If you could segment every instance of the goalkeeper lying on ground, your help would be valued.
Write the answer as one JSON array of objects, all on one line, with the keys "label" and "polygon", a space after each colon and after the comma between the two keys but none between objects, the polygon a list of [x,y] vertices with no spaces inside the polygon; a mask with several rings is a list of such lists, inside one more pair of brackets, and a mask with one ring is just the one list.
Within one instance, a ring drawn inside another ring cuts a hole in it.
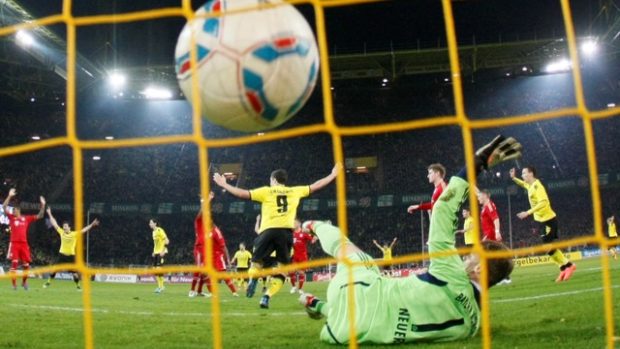
[{"label": "goalkeeper lying on ground", "polygon": [[[302,228],[317,235],[324,251],[333,256],[344,256],[359,264],[350,269],[343,263],[338,264],[336,273],[327,289],[327,301],[323,301],[309,294],[302,294],[300,300],[312,318],[326,317],[327,321],[320,334],[321,341],[343,345],[349,342],[349,318],[348,297],[349,273],[353,274],[356,340],[360,343],[399,343],[419,341],[448,341],[474,336],[479,328],[480,310],[479,300],[480,266],[479,257],[473,254],[466,256],[464,262],[457,253],[449,256],[432,256],[442,252],[455,251],[455,235],[460,207],[467,198],[469,185],[466,180],[466,169],[450,179],[448,186],[439,199],[432,212],[428,245],[431,254],[431,262],[428,272],[404,278],[384,278],[371,258],[348,240],[342,246],[341,231],[327,222],[315,221],[305,222]],[[500,163],[520,156],[521,145],[515,139],[499,136],[476,152],[476,174]],[[492,286],[509,276],[513,268],[512,259],[494,259],[488,261],[488,285]],[[503,250],[507,248],[499,242],[485,241],[482,245],[489,250]]]}]

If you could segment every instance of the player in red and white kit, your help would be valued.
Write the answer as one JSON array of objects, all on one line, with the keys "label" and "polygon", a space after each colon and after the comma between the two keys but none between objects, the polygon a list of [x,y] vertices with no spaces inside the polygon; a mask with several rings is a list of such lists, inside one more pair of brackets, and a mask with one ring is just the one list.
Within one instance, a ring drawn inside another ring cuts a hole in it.
[{"label": "player in red and white kit", "polygon": [[[300,263],[308,261],[308,253],[307,249],[308,243],[315,243],[317,239],[310,234],[301,231],[301,222],[297,219],[295,219],[293,234],[293,248],[292,263]],[[292,294],[296,292],[303,293],[303,287],[305,280],[306,269],[294,271],[289,274],[289,275],[292,286],[290,293]],[[296,282],[298,282],[298,286],[296,288]]]},{"label": "player in red and white kit", "polygon": [[428,173],[427,175],[428,181],[434,185],[434,191],[431,198],[430,202],[421,203],[416,205],[412,205],[408,207],[407,211],[412,215],[414,211],[421,210],[426,210],[430,213],[434,205],[437,201],[443,192],[447,185],[444,179],[446,172],[445,167],[439,163],[435,163],[430,165],[427,169]]},{"label": "player in red and white kit", "polygon": [[[23,270],[22,286],[24,290],[28,290],[27,278],[31,260],[30,250],[27,239],[28,229],[31,223],[39,219],[43,218],[45,209],[46,202],[44,197],[40,195],[40,212],[36,215],[21,215],[21,210],[19,206],[13,207],[13,214],[8,213],[8,205],[11,199],[17,194],[16,189],[11,188],[3,204],[4,211],[9,220],[10,232],[11,230],[9,249],[7,259],[11,260],[10,272],[15,272],[21,262]],[[16,278],[14,277],[11,280],[14,291],[17,289]]]},{"label": "player in red and white kit", "polygon": [[[478,200],[482,208],[480,215],[482,235],[482,241],[490,240],[493,241],[501,242],[502,240],[499,215],[495,204],[491,199],[491,195],[489,191],[485,189],[477,192]],[[498,284],[510,284],[511,282],[510,275],[505,279]]]},{"label": "player in red and white kit", "polygon": [[491,193],[487,190],[482,190],[477,193],[479,203],[483,207],[480,215],[481,223],[481,229],[483,234],[482,239],[483,241],[487,240],[496,241],[502,241],[500,230],[500,222],[496,207],[494,203],[491,199]]},{"label": "player in red and white kit", "polygon": [[[213,225],[209,237],[212,241],[212,246],[213,250],[212,257],[212,263],[215,270],[220,271],[226,271],[226,265],[230,265],[230,258],[223,234],[217,226]],[[205,235],[203,230],[202,209],[196,217],[194,223],[196,238],[194,248],[194,258],[197,266],[204,266],[206,261],[205,248]],[[206,274],[194,273],[189,297],[202,296],[211,297],[212,286],[210,278]],[[224,280],[234,296],[238,296],[236,288],[232,280],[228,278]],[[206,282],[209,293],[204,295],[201,290]],[[213,199],[214,194],[211,192],[209,196],[209,202]],[[196,284],[198,284],[198,289],[195,291]]]}]

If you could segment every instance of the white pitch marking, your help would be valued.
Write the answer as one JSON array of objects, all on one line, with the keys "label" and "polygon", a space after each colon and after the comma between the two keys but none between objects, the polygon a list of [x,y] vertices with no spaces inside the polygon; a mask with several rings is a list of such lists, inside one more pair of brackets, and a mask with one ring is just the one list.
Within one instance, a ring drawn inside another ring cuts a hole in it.
[{"label": "white pitch marking", "polygon": [[[600,287],[596,288],[586,289],[570,291],[554,293],[545,294],[541,295],[526,297],[511,298],[507,299],[493,300],[490,302],[495,303],[505,303],[525,301],[540,299],[557,297],[559,296],[572,295],[586,293],[591,292],[602,291],[604,287]],[[615,285],[610,288],[619,288],[620,285]]]}]

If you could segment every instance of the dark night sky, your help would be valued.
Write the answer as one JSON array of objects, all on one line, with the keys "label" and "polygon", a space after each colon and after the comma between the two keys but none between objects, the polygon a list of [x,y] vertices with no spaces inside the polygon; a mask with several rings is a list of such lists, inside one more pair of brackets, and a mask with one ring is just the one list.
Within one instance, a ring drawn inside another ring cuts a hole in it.
[{"label": "dark night sky", "polygon": [[[326,9],[329,49],[338,48],[338,52],[355,50],[360,52],[365,44],[370,48],[388,48],[391,41],[396,48],[410,47],[414,48],[418,40],[422,43],[437,43],[438,39],[445,43],[445,32],[441,4],[439,0],[406,0]],[[535,33],[539,36],[563,35],[563,25],[559,0],[470,0],[453,2],[458,39],[464,42],[469,41],[474,34],[479,42],[497,41],[501,34],[503,38],[532,37]],[[119,66],[131,66],[151,64],[171,64],[177,36],[185,22],[181,17],[155,20],[125,24],[82,27],[78,30],[78,48],[81,53],[94,61],[107,65],[116,57]],[[180,6],[181,0],[107,0],[85,1],[76,0],[73,11],[76,16],[126,12],[167,7]],[[579,35],[588,33],[588,25],[598,12],[599,0],[580,0],[571,3]],[[61,12],[62,0],[22,0],[18,1],[36,16],[44,16]],[[299,8],[313,24],[314,16],[311,6],[306,5]],[[54,26],[52,30],[64,36],[63,26]],[[194,1],[195,8],[201,5],[203,1]],[[106,41],[111,44],[106,51]]]}]

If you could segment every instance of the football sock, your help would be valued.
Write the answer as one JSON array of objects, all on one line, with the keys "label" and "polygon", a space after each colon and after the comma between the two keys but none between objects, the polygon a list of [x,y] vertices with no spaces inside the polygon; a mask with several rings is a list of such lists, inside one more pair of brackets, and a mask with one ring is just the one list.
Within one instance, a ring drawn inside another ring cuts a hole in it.
[{"label": "football sock", "polygon": [[298,278],[298,285],[299,283],[298,289],[302,290],[305,280],[305,272],[301,271]]},{"label": "football sock", "polygon": [[293,287],[295,287],[296,279],[296,272],[294,271],[289,274],[290,280],[291,283]]},{"label": "football sock", "polygon": [[[11,262],[10,272],[15,272],[17,271],[18,263],[18,262],[19,261],[15,260]],[[12,283],[13,287],[16,287],[16,278],[14,277],[10,280],[12,280]]]},{"label": "football sock", "polygon": [[54,272],[50,274],[48,278],[47,283],[51,283],[51,281],[55,278],[56,274],[56,272]]},{"label": "football sock", "polygon": [[283,286],[285,277],[282,275],[276,275],[271,278],[271,284],[269,288],[266,293],[267,296],[271,297],[277,293],[279,292],[282,287]]},{"label": "football sock", "polygon": [[23,273],[22,284],[25,284],[28,278],[28,276],[29,272],[28,272],[30,267],[29,264],[25,264],[23,267]]},{"label": "football sock", "polygon": [[200,275],[199,278],[197,293],[199,293],[199,294],[203,292],[203,287],[205,283],[206,279],[207,278],[203,275]]},{"label": "football sock", "polygon": [[551,258],[557,265],[561,267],[561,270],[563,270],[567,267],[571,265],[569,261],[559,249],[552,250],[549,254]]},{"label": "football sock", "polygon": [[157,284],[160,289],[164,287],[164,280],[163,276],[156,276]]},{"label": "football sock", "polygon": [[224,280],[226,284],[232,293],[236,293],[237,291],[235,286],[232,280],[230,279],[226,279]]},{"label": "football sock", "polygon": [[194,291],[199,278],[199,273],[195,272],[193,275],[191,286],[191,291]]},{"label": "football sock", "polygon": [[73,280],[76,285],[79,286],[80,278],[79,274],[77,273],[73,273]]}]

